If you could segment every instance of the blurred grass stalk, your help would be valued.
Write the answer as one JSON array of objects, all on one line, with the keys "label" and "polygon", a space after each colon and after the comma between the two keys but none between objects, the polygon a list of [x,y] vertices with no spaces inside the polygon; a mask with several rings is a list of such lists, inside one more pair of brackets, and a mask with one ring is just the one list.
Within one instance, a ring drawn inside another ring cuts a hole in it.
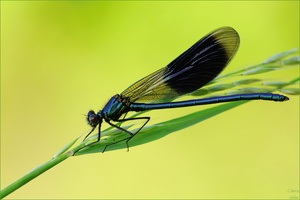
[{"label": "blurred grass stalk", "polygon": [[[253,78],[240,78],[249,75],[255,75],[277,70],[286,69],[293,67],[299,66],[300,58],[298,49],[294,49],[276,54],[259,64],[238,70],[218,77],[204,87],[192,93],[191,95],[204,97],[242,93],[271,92],[278,91],[290,95],[300,95],[299,83],[295,84],[300,80],[299,76],[288,82],[277,81],[267,82],[263,79]],[[0,197],[1,199],[5,197],[38,176],[71,156],[79,149],[81,150],[74,155],[81,155],[102,152],[104,147],[108,144],[124,139],[127,135],[118,130],[109,127],[101,133],[101,140],[97,143],[81,149],[84,146],[96,140],[97,134],[92,136],[72,149],[71,149],[81,136],[75,139],[60,150],[54,155],[52,159],[29,172],[25,175],[2,190],[0,192]],[[245,103],[249,101],[237,101],[214,106],[214,107],[199,111],[177,118],[144,127],[130,142],[130,147],[139,145],[153,141],[163,137],[171,133],[188,127]],[[127,148],[125,142],[121,142],[110,146],[105,150],[108,151],[121,149]],[[226,79],[238,77],[238,80],[233,82],[224,83]],[[252,87],[253,84],[257,84],[261,84],[257,87]],[[136,116],[145,112],[143,112],[133,115]],[[127,129],[131,127],[123,127]],[[239,89],[233,89],[237,87]]]}]

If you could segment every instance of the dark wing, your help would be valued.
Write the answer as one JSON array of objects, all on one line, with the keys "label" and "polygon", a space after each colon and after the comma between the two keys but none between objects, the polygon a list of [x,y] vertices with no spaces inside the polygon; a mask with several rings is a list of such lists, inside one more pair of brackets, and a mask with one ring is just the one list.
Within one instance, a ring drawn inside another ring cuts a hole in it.
[{"label": "dark wing", "polygon": [[232,27],[222,27],[212,32],[205,36],[165,67],[145,77],[133,84],[120,94],[123,97],[129,97],[131,102],[165,102],[170,101],[180,96],[194,91],[200,88],[215,78],[226,66],[234,56],[239,46],[239,35]]}]

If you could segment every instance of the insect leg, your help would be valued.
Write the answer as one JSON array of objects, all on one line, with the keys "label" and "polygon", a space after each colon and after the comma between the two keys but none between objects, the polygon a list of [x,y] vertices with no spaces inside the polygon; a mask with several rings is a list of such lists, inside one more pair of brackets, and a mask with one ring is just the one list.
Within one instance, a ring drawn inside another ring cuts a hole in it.
[{"label": "insect leg", "polygon": [[130,135],[129,137],[110,144],[106,145],[102,152],[103,153],[104,153],[107,147],[114,144],[121,142],[126,140],[127,151],[129,151],[129,147],[128,143],[130,139],[131,139],[146,125],[150,119],[150,117],[137,117],[135,118],[129,118],[118,120],[114,120],[117,122],[123,122],[127,121],[136,120],[144,119],[147,121],[134,133],[133,133],[121,127],[117,126],[114,124],[113,124],[109,121],[107,121],[107,123],[114,127],[123,131]]},{"label": "insect leg", "polygon": [[[80,150],[84,148],[100,141],[101,133],[101,125],[98,125],[98,136],[97,141],[95,141],[84,146],[75,151],[73,155],[74,155]],[[82,142],[84,142],[90,134],[94,131],[96,127],[93,127],[91,131],[87,134]]]}]

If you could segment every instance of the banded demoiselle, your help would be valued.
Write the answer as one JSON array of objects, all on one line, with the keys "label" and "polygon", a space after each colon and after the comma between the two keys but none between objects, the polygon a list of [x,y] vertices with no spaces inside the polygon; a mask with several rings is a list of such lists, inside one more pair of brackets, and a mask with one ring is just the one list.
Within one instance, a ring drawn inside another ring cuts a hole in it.
[{"label": "banded demoiselle", "polygon": [[[97,141],[91,143],[86,146],[99,142],[101,137],[101,126],[103,119],[110,125],[128,134],[128,137],[119,141],[106,145],[103,151],[110,145],[126,140],[127,149],[129,148],[128,143],[149,121],[151,117],[144,117],[126,118],[120,119],[122,115],[126,114],[131,111],[136,111],[136,112],[149,110],[174,108],[210,104],[244,100],[262,100],[283,101],[288,100],[288,97],[279,94],[265,93],[259,93],[239,94],[198,99],[194,99],[185,101],[171,102],[175,99],[181,96],[192,92],[202,87],[214,79],[224,69],[234,56],[238,49],[240,41],[238,33],[232,27],[222,27],[213,31],[205,36],[165,67],[141,79],[130,86],[120,94],[117,94],[110,99],[103,109],[96,113],[92,110],[87,113],[87,120],[92,129],[86,136],[84,140],[92,133],[98,125],[98,136]],[[112,123],[112,121],[117,122],[121,122],[133,120],[141,120],[142,118],[146,122],[134,133]]]}]

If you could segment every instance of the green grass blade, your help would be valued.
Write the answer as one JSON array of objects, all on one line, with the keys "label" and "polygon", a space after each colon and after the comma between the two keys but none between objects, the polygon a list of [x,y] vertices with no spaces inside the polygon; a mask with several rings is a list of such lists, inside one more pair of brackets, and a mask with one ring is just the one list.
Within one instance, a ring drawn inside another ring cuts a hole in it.
[{"label": "green grass blade", "polygon": [[276,62],[281,60],[289,55],[291,55],[299,51],[297,50],[299,49],[293,49],[286,51],[274,54],[274,55],[266,59],[263,63],[271,63]]},{"label": "green grass blade", "polygon": [[292,95],[299,95],[300,93],[300,89],[298,88],[283,88],[285,89],[280,89],[279,91],[285,94]]},{"label": "green grass blade", "polygon": [[295,65],[300,64],[300,56],[296,56],[289,58],[285,60],[282,60],[280,63],[280,65],[285,65],[283,66],[288,65]]}]

